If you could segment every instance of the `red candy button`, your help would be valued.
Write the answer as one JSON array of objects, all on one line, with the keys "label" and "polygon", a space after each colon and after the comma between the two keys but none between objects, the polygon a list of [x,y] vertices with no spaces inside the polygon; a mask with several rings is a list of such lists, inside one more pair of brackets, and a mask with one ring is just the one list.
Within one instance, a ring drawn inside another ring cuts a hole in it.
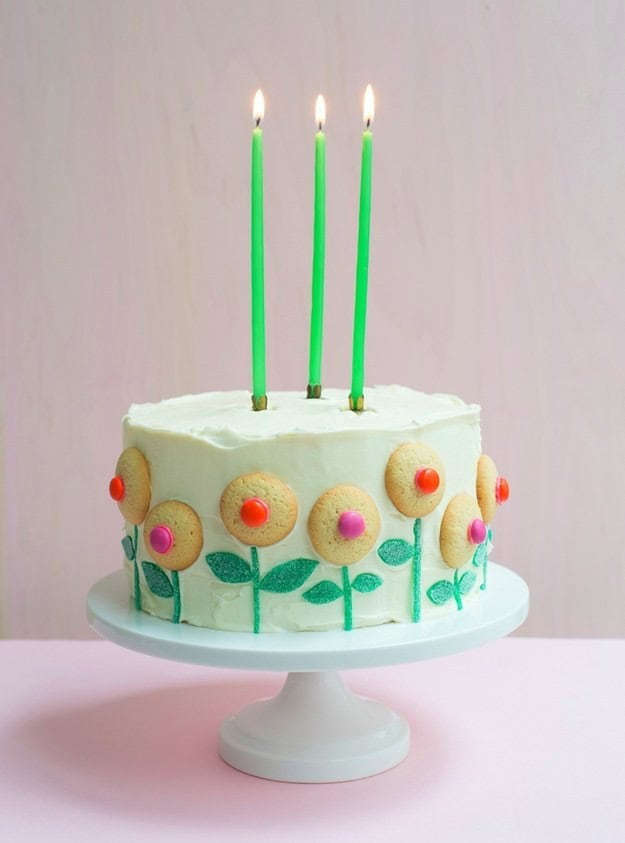
[{"label": "red candy button", "polygon": [[436,492],[440,484],[440,480],[438,472],[434,469],[430,468],[423,468],[418,470],[415,476],[415,484],[420,491],[424,494],[432,494]]},{"label": "red candy button", "polygon": [[263,526],[267,521],[269,517],[269,507],[264,501],[258,498],[250,498],[243,502],[240,511],[241,519],[245,525],[251,528],[258,528]]},{"label": "red candy button", "polygon": [[123,480],[120,476],[116,476],[111,479],[109,486],[109,491],[110,497],[114,500],[118,502],[122,500],[125,494],[125,486]]},{"label": "red candy button", "polygon": [[508,500],[510,492],[509,489],[509,483],[505,477],[498,477],[496,483],[496,489],[495,491],[497,503],[500,504],[504,503]]}]

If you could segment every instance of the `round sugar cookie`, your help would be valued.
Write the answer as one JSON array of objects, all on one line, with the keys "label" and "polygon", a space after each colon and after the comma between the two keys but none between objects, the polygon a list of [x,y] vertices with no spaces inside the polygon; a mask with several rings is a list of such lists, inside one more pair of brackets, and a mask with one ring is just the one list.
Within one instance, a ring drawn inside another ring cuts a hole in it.
[{"label": "round sugar cookie", "polygon": [[[485,536],[486,530],[483,523],[480,509],[476,500],[468,493],[462,492],[457,494],[449,501],[443,516],[440,529],[440,546],[441,554],[446,564],[452,568],[459,568],[470,560],[478,543],[475,539],[476,534]],[[471,529],[474,522],[478,523]]]},{"label": "round sugar cookie", "polygon": [[497,468],[493,460],[489,456],[482,454],[478,460],[476,486],[476,493],[483,520],[488,524],[494,519],[497,507],[496,488],[498,473]]},{"label": "round sugar cookie", "polygon": [[385,483],[388,496],[399,511],[406,516],[413,518],[420,518],[432,512],[441,501],[445,490],[445,468],[436,451],[426,444],[421,442],[402,444],[391,455],[386,466]]},{"label": "round sugar cookie", "polygon": [[175,500],[167,500],[151,509],[146,518],[143,533],[144,541],[149,554],[153,560],[166,569],[173,571],[183,570],[191,566],[199,556],[203,542],[203,534],[201,522],[195,511],[185,503]]},{"label": "round sugar cookie", "polygon": [[141,451],[135,447],[129,447],[122,452],[117,462],[115,476],[111,481],[109,486],[110,494],[117,503],[122,514],[127,521],[138,526],[144,519],[149,509],[151,496],[150,472],[147,460]]},{"label": "round sugar cookie", "polygon": [[291,532],[297,519],[298,509],[297,499],[290,487],[278,478],[268,473],[257,472],[239,476],[229,483],[222,495],[220,503],[221,518],[227,530],[240,541],[245,544],[263,547],[275,544],[283,539]]},{"label": "round sugar cookie", "polygon": [[313,545],[318,554],[329,562],[338,565],[349,565],[358,561],[367,555],[373,547],[379,535],[380,529],[380,520],[378,511],[374,501],[367,493],[357,487],[349,485],[340,485],[332,488],[323,493],[316,501],[310,513],[308,521],[308,531]]}]

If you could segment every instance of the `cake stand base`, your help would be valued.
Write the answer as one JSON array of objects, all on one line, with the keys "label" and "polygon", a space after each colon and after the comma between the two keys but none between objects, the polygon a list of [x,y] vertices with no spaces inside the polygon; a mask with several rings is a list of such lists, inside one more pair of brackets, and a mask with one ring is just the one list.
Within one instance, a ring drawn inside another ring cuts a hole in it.
[{"label": "cake stand base", "polygon": [[406,721],[381,703],[359,697],[350,692],[336,671],[289,673],[282,689],[276,697],[251,704],[224,722],[220,732],[219,753],[226,762],[237,769],[259,777],[288,782],[332,782],[354,780],[374,775],[395,766],[407,756],[410,745],[410,730]]},{"label": "cake stand base", "polygon": [[95,632],[121,646],[153,656],[189,663],[243,669],[285,671],[289,675],[281,692],[273,699],[257,701],[229,718],[221,725],[219,750],[222,758],[234,768],[263,778],[297,782],[336,782],[368,777],[397,765],[409,751],[410,731],[405,720],[382,704],[350,694],[336,671],[405,663],[458,653],[507,635],[526,619],[529,603],[528,587],[517,574],[490,561],[488,589],[478,600],[468,602],[461,612],[453,612],[420,624],[389,624],[346,631],[258,634],[220,631],[172,623],[137,610],[129,598],[126,572],[119,570],[94,584],[87,598],[88,620]]}]

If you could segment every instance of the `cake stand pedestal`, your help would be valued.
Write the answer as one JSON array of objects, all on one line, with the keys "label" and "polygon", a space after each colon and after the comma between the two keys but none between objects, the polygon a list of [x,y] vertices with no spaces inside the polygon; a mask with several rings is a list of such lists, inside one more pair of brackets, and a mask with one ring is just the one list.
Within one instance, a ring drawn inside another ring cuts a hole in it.
[{"label": "cake stand pedestal", "polygon": [[420,624],[389,624],[350,631],[254,634],[225,632],[171,623],[136,610],[128,595],[127,579],[123,569],[105,577],[90,589],[87,602],[89,624],[98,634],[123,647],[157,657],[196,664],[243,669],[287,671],[287,680],[277,697],[252,703],[224,721],[220,730],[219,755],[233,767],[259,777],[290,782],[332,782],[359,779],[385,771],[399,763],[409,753],[410,733],[406,720],[381,703],[351,694],[336,671],[405,663],[457,653],[507,635],[525,621],[530,603],[527,585],[515,572],[490,562],[487,592],[461,610]]}]

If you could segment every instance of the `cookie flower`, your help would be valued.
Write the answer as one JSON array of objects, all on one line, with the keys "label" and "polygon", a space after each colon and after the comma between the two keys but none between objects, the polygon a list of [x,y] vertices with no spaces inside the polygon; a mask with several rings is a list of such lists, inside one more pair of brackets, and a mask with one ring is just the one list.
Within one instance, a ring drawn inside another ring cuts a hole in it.
[{"label": "cookie flower", "polygon": [[[147,585],[152,593],[161,598],[173,598],[172,622],[179,623],[181,614],[181,601],[179,572],[191,566],[199,556],[203,542],[202,524],[196,512],[187,504],[177,500],[169,500],[156,505],[147,515],[143,531],[144,542],[148,553],[154,561],[143,561],[142,566]],[[171,571],[171,578],[167,575],[163,569]]]},{"label": "cookie flower", "polygon": [[445,468],[436,451],[422,441],[399,446],[391,455],[388,461],[385,474],[385,484],[388,496],[398,511],[413,520],[413,539],[411,543],[401,538],[386,540],[378,550],[378,555],[388,566],[398,566],[412,560],[412,622],[419,622],[421,618],[421,519],[435,510],[442,499],[445,489]]},{"label": "cookie flower", "polygon": [[487,527],[481,517],[481,513],[477,501],[470,494],[463,492],[456,495],[449,501],[442,519],[439,539],[441,554],[446,565],[454,570],[453,581],[441,580],[434,583],[427,591],[428,598],[436,605],[441,605],[454,597],[458,611],[463,608],[462,597],[470,591],[476,580],[476,575],[470,570],[459,576],[459,569],[472,558],[476,547],[487,539]]},{"label": "cookie flower", "polygon": [[497,468],[493,460],[488,456],[482,453],[478,462],[476,482],[476,495],[483,519],[487,524],[491,523],[495,516],[498,506],[508,501],[510,492],[507,478],[499,476]]},{"label": "cookie flower", "polygon": [[261,577],[258,548],[274,545],[288,536],[296,523],[298,511],[297,499],[288,485],[273,475],[261,471],[239,476],[231,481],[223,492],[220,503],[221,518],[228,532],[242,543],[250,547],[250,562],[235,553],[222,551],[206,554],[206,561],[215,577],[224,583],[235,584],[252,583],[253,629],[254,633],[260,632],[261,618],[260,592],[289,593],[303,585],[317,565],[316,560],[299,558],[276,565]]},{"label": "cookie flower", "polygon": [[296,522],[298,511],[297,499],[288,485],[273,475],[261,471],[237,477],[229,483],[222,495],[220,503],[220,514],[226,529],[241,542],[249,546],[263,547],[272,545],[284,539],[292,530]]},{"label": "cookie flower", "polygon": [[[493,459],[483,453],[478,462],[476,480],[476,495],[483,519],[486,524],[490,525],[496,515],[497,507],[507,501],[510,493],[509,484],[506,478],[500,476]],[[477,548],[473,557],[473,564],[477,567],[482,567],[482,583],[480,587],[483,591],[486,587],[487,579],[488,549],[493,537],[492,529],[489,525],[486,538]]]},{"label": "cookie flower", "polygon": [[351,630],[353,626],[353,590],[362,593],[368,593],[378,588],[382,583],[381,578],[372,573],[361,573],[351,580],[349,574],[348,567],[366,556],[374,546],[380,532],[380,520],[377,508],[372,498],[357,486],[341,485],[332,488],[323,493],[314,504],[308,519],[308,532],[315,550],[326,561],[341,567],[342,577],[342,588],[330,580],[322,580],[302,595],[307,602],[318,605],[332,602],[342,597],[344,602],[344,630]]},{"label": "cookie flower", "polygon": [[112,499],[116,501],[121,513],[127,521],[134,525],[138,525],[144,520],[150,505],[151,490],[149,465],[143,453],[135,447],[129,447],[124,450],[118,460],[114,476],[109,483],[109,493]]},{"label": "cookie flower", "polygon": [[109,495],[116,503],[125,520],[133,525],[133,535],[127,534],[121,542],[127,559],[133,563],[134,598],[136,610],[141,610],[141,597],[138,558],[138,526],[144,519],[150,506],[151,492],[150,472],[147,460],[141,451],[135,447],[129,447],[124,450],[118,459],[114,475],[109,484]]}]

